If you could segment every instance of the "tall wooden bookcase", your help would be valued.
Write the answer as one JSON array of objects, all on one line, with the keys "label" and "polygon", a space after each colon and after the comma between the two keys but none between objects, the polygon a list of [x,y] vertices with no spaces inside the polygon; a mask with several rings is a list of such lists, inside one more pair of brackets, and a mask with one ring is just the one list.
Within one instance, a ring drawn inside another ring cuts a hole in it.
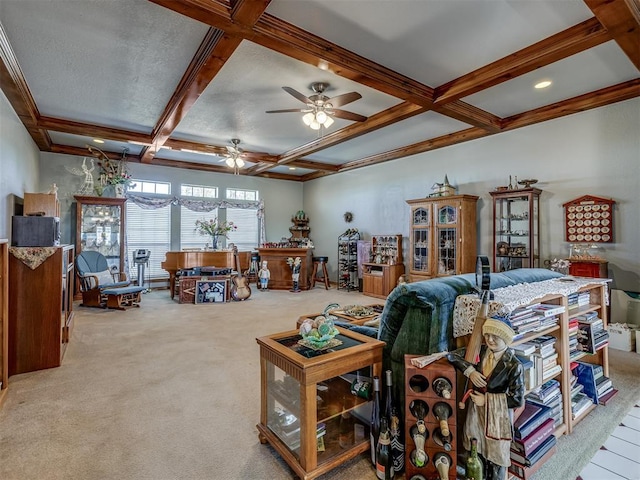
[{"label": "tall wooden bookcase", "polygon": [[437,277],[474,272],[476,259],[476,208],[478,197],[470,195],[454,195],[449,196],[407,200],[411,208],[409,238],[409,274],[411,282]]},{"label": "tall wooden bookcase", "polygon": [[0,407],[6,396],[8,384],[8,292],[8,287],[9,283],[8,274],[8,239],[0,239]]}]

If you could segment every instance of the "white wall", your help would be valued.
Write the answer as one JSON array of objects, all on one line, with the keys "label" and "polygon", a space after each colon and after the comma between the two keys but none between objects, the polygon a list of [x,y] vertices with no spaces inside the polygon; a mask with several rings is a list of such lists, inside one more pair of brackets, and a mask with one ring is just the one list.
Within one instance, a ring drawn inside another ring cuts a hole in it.
[{"label": "white wall", "polygon": [[[329,256],[330,273],[335,277],[337,258],[337,236],[349,227],[359,228],[364,239],[370,239],[372,234],[403,234],[406,238],[409,228],[409,208],[404,200],[426,197],[435,182],[442,182],[446,173],[458,192],[480,196],[478,208],[478,254],[492,255],[492,199],[488,192],[499,186],[508,184],[510,176],[540,179],[536,186],[544,191],[541,200],[541,260],[569,256],[568,244],[564,240],[564,220],[562,204],[586,194],[615,199],[617,203],[614,214],[614,244],[602,244],[609,266],[609,273],[616,288],[640,292],[640,99],[634,99],[544,123],[358,170],[325,177],[305,184],[304,193],[305,211],[310,218],[311,236],[316,246],[316,253]],[[344,223],[343,216],[344,211],[353,211],[354,219],[351,224]]]},{"label": "white wall", "polygon": [[2,91],[0,91],[0,238],[10,238],[11,222],[14,206],[13,195],[23,197],[24,192],[37,192],[39,170],[38,169],[39,151],[37,146],[28,133]]}]

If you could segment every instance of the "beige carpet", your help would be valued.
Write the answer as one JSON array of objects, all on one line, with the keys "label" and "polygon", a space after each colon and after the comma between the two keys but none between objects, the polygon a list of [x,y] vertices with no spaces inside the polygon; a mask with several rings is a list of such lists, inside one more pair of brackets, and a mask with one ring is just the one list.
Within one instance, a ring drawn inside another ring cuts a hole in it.
[{"label": "beige carpet", "polygon": [[[166,290],[144,295],[142,308],[122,312],[76,307],[76,326],[62,367],[10,377],[9,397],[0,413],[0,478],[4,480],[201,479],[259,480],[296,478],[271,447],[259,443],[255,426],[259,419],[259,354],[256,337],[294,328],[299,315],[320,311],[332,301],[341,305],[380,303],[359,293],[318,288],[296,294],[284,291],[254,292],[249,301],[229,304],[182,305],[170,300]],[[376,478],[364,454],[322,478],[329,480],[351,480]],[[584,421],[585,429],[567,440],[584,445],[585,434],[592,436],[591,427]],[[576,460],[572,450],[564,461],[574,464],[577,472],[590,458]]]}]

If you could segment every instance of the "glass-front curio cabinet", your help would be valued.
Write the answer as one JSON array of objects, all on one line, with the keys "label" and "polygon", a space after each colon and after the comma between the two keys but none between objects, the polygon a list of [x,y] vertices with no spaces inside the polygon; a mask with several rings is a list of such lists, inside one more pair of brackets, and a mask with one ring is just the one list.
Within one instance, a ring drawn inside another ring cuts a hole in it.
[{"label": "glass-front curio cabinet", "polygon": [[539,267],[539,198],[542,190],[530,187],[522,189],[489,192],[493,198],[493,222],[494,240],[493,245],[494,255],[493,272],[500,272],[518,268],[530,268]]},{"label": "glass-front curio cabinet", "polygon": [[412,200],[406,200],[411,207],[409,243],[409,274],[412,282],[431,278],[473,272],[475,267],[476,247],[476,206],[478,197],[469,195],[455,195]]},{"label": "glass-front curio cabinet", "polygon": [[335,345],[319,350],[300,344],[301,337],[297,330],[280,333],[256,339],[260,347],[261,377],[261,403],[260,422],[257,426],[261,443],[269,443],[291,467],[300,478],[312,479],[327,473],[341,464],[369,450],[370,441],[369,428],[371,413],[371,389],[352,388],[352,385],[371,384],[372,378],[381,374],[383,342],[348,330],[337,328],[340,332],[335,338]]},{"label": "glass-front curio cabinet", "polygon": [[125,261],[126,257],[125,248],[125,206],[126,198],[92,197],[82,196],[74,196],[77,202],[76,213],[76,256],[84,251],[97,251],[103,254],[106,258],[110,269],[125,273]]}]

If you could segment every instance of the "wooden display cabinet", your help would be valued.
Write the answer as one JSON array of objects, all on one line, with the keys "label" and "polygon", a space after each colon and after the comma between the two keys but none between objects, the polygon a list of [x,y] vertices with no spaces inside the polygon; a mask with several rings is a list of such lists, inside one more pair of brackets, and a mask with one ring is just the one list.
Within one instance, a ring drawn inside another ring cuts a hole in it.
[{"label": "wooden display cabinet", "polygon": [[409,274],[411,282],[437,277],[474,272],[476,257],[476,208],[478,197],[469,195],[454,195],[441,197],[407,200],[411,208],[409,238]]},{"label": "wooden display cabinet", "polygon": [[539,226],[539,198],[542,191],[532,187],[522,189],[490,192],[493,199],[493,243],[494,255],[493,272],[501,272],[518,268],[533,268],[539,266],[540,249]]},{"label": "wooden display cabinet", "polygon": [[[439,360],[423,368],[414,367],[411,363],[411,359],[420,355],[405,355],[405,477],[409,479],[416,475],[421,475],[425,478],[439,478],[436,463],[441,455],[448,460],[448,479],[456,480],[456,470],[457,456],[456,451],[457,435],[456,372],[454,367],[445,359]],[[415,464],[416,452],[416,447],[411,431],[419,420],[424,420],[428,436],[425,442],[424,449],[427,455],[427,459],[423,467]],[[447,424],[450,434],[447,438],[450,449],[446,448],[441,435],[440,423],[434,414],[434,407],[440,403],[444,404],[449,409],[450,415],[447,420]],[[433,387],[435,379],[443,378],[448,381],[451,386],[451,395],[448,399],[438,394]],[[426,416],[422,419],[415,417],[414,412],[419,411],[417,403],[421,401],[426,409]]]},{"label": "wooden display cabinet", "polygon": [[109,267],[114,268],[119,272],[126,272],[125,267],[126,254],[125,249],[125,229],[126,211],[125,206],[126,198],[93,197],[81,196],[74,196],[77,202],[76,213],[76,254],[86,251],[98,251],[106,257]]},{"label": "wooden display cabinet", "polygon": [[294,330],[255,339],[260,347],[261,393],[260,422],[257,426],[261,443],[270,443],[301,479],[313,479],[330,471],[339,465],[369,450],[370,443],[369,434],[370,408],[368,400],[351,394],[350,386],[357,373],[369,377],[381,374],[383,342],[339,327],[339,333],[335,338],[342,342],[339,346],[319,351],[298,344],[301,336]]},{"label": "wooden display cabinet", "polygon": [[[60,366],[73,329],[73,316],[74,248],[71,244],[58,247],[41,247],[56,250],[43,263],[33,270],[12,254],[9,260],[9,295],[12,300],[9,306],[9,325],[8,370],[11,375]],[[40,247],[25,247],[34,250]]]},{"label": "wooden display cabinet", "polygon": [[1,407],[6,397],[8,385],[8,308],[9,301],[8,298],[8,288],[9,284],[8,271],[8,239],[0,239],[0,405]]},{"label": "wooden display cabinet", "polygon": [[370,261],[362,264],[363,294],[366,295],[379,298],[386,298],[390,292],[394,289],[397,284],[399,277],[404,274],[405,270],[402,261],[402,235],[373,235],[371,243]]}]

